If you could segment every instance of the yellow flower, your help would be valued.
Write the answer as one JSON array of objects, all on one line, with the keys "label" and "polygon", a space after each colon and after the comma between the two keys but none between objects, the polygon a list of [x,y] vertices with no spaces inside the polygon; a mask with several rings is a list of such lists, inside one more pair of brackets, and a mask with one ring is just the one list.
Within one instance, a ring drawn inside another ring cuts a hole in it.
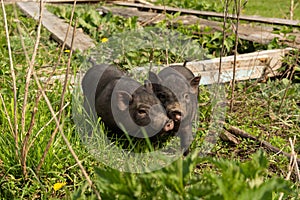
[{"label": "yellow flower", "polygon": [[103,43],[107,42],[108,40],[108,38],[102,38],[101,41]]},{"label": "yellow flower", "polygon": [[67,49],[63,52],[68,53],[70,53],[70,51],[71,50]]},{"label": "yellow flower", "polygon": [[56,191],[60,189],[67,184],[65,183],[67,182],[62,182],[64,183],[56,183],[53,185],[53,189]]}]

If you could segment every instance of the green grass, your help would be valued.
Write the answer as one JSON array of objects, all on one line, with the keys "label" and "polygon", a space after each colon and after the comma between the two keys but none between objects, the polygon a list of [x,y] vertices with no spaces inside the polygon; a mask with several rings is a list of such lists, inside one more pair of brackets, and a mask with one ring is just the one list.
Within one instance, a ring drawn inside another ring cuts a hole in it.
[{"label": "green grass", "polygon": [[[4,103],[0,103],[1,114],[0,119],[1,128],[0,143],[1,148],[0,155],[0,182],[1,186],[0,193],[1,198],[7,199],[12,197],[32,199],[36,198],[47,199],[53,197],[58,197],[65,196],[69,190],[74,191],[75,188],[84,181],[79,170],[70,166],[76,166],[76,163],[66,146],[60,134],[58,132],[38,175],[36,170],[51,134],[55,128],[55,123],[51,122],[51,114],[44,99],[39,102],[32,132],[29,137],[29,143],[33,144],[28,148],[27,163],[27,177],[24,176],[21,165],[21,154],[26,135],[29,129],[32,112],[34,109],[36,97],[39,92],[35,82],[32,77],[29,87],[28,98],[28,102],[25,109],[26,110],[24,132],[22,131],[21,116],[22,106],[25,92],[24,89],[26,72],[29,66],[26,59],[18,32],[12,5],[7,5],[6,9],[13,56],[14,67],[16,75],[17,97],[17,120],[18,132],[17,136],[18,140],[18,156],[15,152],[16,148],[12,131],[9,126],[8,117],[14,127],[13,112],[13,101],[12,82],[6,41],[4,28],[1,31],[1,59],[0,63],[1,69],[0,87]],[[50,39],[50,33],[44,29],[41,30],[41,44],[38,50],[35,62],[35,69],[39,77],[48,77],[58,59],[58,46],[56,42]],[[72,118],[71,108],[69,105],[64,111],[62,115],[62,121],[64,121],[63,131],[72,144],[76,153],[83,162],[88,162],[91,167],[93,161],[89,157],[86,150],[81,146],[80,139],[75,133]],[[16,10],[20,22],[20,28],[22,37],[25,41],[28,56],[32,57],[34,43],[36,35],[35,21],[21,14],[19,10]],[[47,87],[46,93],[56,113],[59,109],[59,105],[62,88],[62,84],[57,81]],[[68,54],[63,54],[57,70],[53,75],[59,75],[63,73],[67,64]],[[65,191],[53,191],[52,186],[58,182],[68,182]],[[65,98],[65,103],[71,102],[71,93],[68,91]],[[79,62],[75,59],[71,64],[74,70],[78,67]],[[0,26],[4,27],[3,21],[3,14],[1,9],[0,15],[1,17]],[[4,108],[6,109],[8,116],[4,113]]]},{"label": "green grass", "polygon": [[[246,2],[245,0],[241,0],[241,4],[245,3],[245,7],[242,11],[242,14],[249,15],[256,15],[264,17],[279,18],[290,19],[290,0],[283,1],[279,0],[263,0],[265,1],[257,0],[249,0]],[[176,7],[196,9],[197,10],[223,12],[223,8],[224,0],[211,0],[213,1],[206,0],[202,1],[192,0],[177,1],[173,0],[159,0],[155,2],[160,5],[167,5]],[[299,1],[295,0],[294,16],[295,21],[300,19],[300,10]],[[230,1],[230,7],[229,12],[232,12],[233,4],[234,6],[234,1]]]},{"label": "green grass", "polygon": [[[267,0],[263,1],[257,0],[249,0],[244,9],[242,13],[248,15],[257,15],[265,17],[278,18],[290,19],[290,1],[288,0],[284,1],[278,0]],[[298,5],[294,10],[294,20],[300,20],[300,10],[299,1],[295,1],[295,5],[298,4]]]},{"label": "green grass", "polygon": [[[290,181],[283,181],[287,174],[289,161],[285,158],[269,152],[263,153],[259,151],[260,145],[252,141],[241,139],[241,144],[235,145],[219,140],[211,153],[205,157],[198,157],[196,153],[184,158],[180,158],[167,167],[154,172],[137,174],[121,172],[111,168],[105,163],[101,162],[93,155],[98,149],[108,147],[96,140],[96,145],[88,149],[77,132],[74,117],[73,107],[69,104],[62,114],[62,128],[78,157],[101,193],[103,199],[130,199],[134,197],[138,199],[195,199],[199,198],[208,199],[230,199],[234,197],[247,200],[255,196],[256,199],[278,199],[279,193],[284,192],[284,199],[299,199],[300,186],[296,181],[296,177],[293,173]],[[51,135],[56,127],[53,121],[48,124],[52,117],[43,97],[37,107],[37,113],[32,133],[29,138],[29,143],[33,142],[27,157],[27,177],[23,174],[20,158],[21,149],[17,149],[19,154],[15,156],[15,144],[12,130],[10,129],[5,109],[13,123],[13,103],[12,80],[10,72],[7,45],[4,29],[0,29],[0,75],[0,91],[5,103],[0,102],[0,199],[95,199],[95,194],[88,185],[73,157],[59,133],[55,137],[40,171],[37,173],[36,169]],[[280,103],[288,83],[287,79],[281,80],[271,80],[266,83],[256,83],[252,80],[238,83],[235,90],[236,94],[236,100],[233,112],[226,114],[226,122],[261,138],[282,149],[289,152],[288,138],[296,136],[299,142],[299,84],[292,83],[289,88],[282,107],[279,111]],[[25,132],[21,131],[21,111],[25,92],[24,88],[26,71],[29,66],[24,55],[20,38],[24,38],[29,56],[32,55],[36,34],[36,22],[26,17],[17,10],[22,31],[21,37],[19,35],[12,5],[6,5],[14,63],[17,80],[17,104],[18,146],[21,148],[30,125],[31,114],[34,109],[35,99],[39,92],[36,83],[32,80],[29,89],[25,120]],[[59,45],[54,41],[50,39],[50,33],[42,28],[41,42],[35,64],[35,69],[39,77],[48,76],[58,59]],[[110,37],[113,33],[138,28],[135,19],[124,19],[109,15],[105,17],[92,18],[98,23],[105,23],[101,32],[97,33],[96,24],[89,27],[86,23],[86,31],[99,41],[104,37]],[[196,150],[204,141],[203,137],[208,133],[213,102],[211,99],[212,91],[201,85],[199,99],[200,105],[199,126],[196,134],[196,138],[192,145],[192,150]],[[58,112],[62,90],[62,82],[55,81],[47,87],[46,93],[55,111]],[[65,73],[69,54],[65,51],[54,75],[61,75]],[[74,52],[71,65],[71,71],[76,72],[82,64],[83,55]],[[212,36],[201,40],[207,43],[211,41],[210,48],[214,53],[220,44],[220,37],[211,40]],[[123,56],[131,62],[131,67],[140,62],[138,51],[133,54]],[[120,158],[112,151],[104,151],[112,166]],[[154,163],[158,160],[144,160],[125,155],[132,163]],[[67,90],[64,104],[71,103],[76,103],[71,90]],[[53,189],[54,183],[66,183],[66,185],[58,190]],[[179,26],[183,33],[190,35],[192,31]],[[229,99],[231,90],[229,85],[224,86]],[[0,27],[4,27],[3,22],[3,14],[1,10],[0,15]],[[198,1],[191,1],[189,6],[195,5]],[[85,20],[90,19],[90,15],[86,14]],[[290,65],[296,65],[295,61],[291,61]],[[299,143],[294,147],[299,151]],[[157,25],[166,28],[165,24]],[[233,49],[229,44],[229,52]],[[72,84],[67,88],[73,88]],[[126,164],[120,167],[126,168]],[[145,54],[143,58],[149,56]]]}]

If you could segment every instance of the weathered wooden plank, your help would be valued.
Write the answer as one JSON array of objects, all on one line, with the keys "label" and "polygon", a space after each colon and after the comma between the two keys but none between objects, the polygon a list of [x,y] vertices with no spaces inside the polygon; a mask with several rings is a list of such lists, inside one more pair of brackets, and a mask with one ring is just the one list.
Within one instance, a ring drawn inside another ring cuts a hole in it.
[{"label": "weathered wooden plank", "polygon": [[[51,13],[45,8],[44,7],[42,22],[43,26],[49,30],[52,34],[53,38],[60,43],[63,43],[69,25],[63,20]],[[73,50],[77,49],[81,51],[84,51],[90,48],[95,46],[94,41],[80,29],[76,29],[76,33],[73,44]],[[20,9],[26,14],[36,20],[38,20],[40,10],[39,5],[39,3],[31,2],[18,2],[17,4]],[[67,37],[66,42],[66,47],[70,49],[71,47],[71,43],[73,30],[72,26]]]},{"label": "weathered wooden plank", "polygon": [[[244,80],[258,79],[258,78],[262,77],[262,76],[264,72],[265,66],[253,66],[252,68],[246,67],[248,68],[240,68],[236,69],[236,72],[235,79],[239,81]],[[197,73],[201,75],[201,79],[200,84],[207,85],[218,83],[218,74],[219,74],[218,70],[214,70],[212,71],[206,71],[199,73]],[[225,69],[221,71],[220,79],[220,83],[224,83],[229,82],[233,79],[233,70],[231,69]]]},{"label": "weathered wooden plank", "polygon": [[[188,9],[177,8],[166,6],[159,6],[145,5],[136,3],[120,2],[114,2],[114,4],[122,6],[133,7],[138,8],[144,10],[154,10],[160,12],[165,12],[170,13],[179,12],[183,14],[189,14],[199,16],[211,17],[224,18],[224,14],[222,13],[213,12],[209,11],[203,11]],[[279,25],[285,25],[289,26],[300,27],[300,21],[298,20],[291,20],[276,18],[268,18],[257,16],[252,16],[240,15],[239,19],[242,20],[246,21],[263,23]],[[229,13],[228,18],[231,19],[237,19],[237,16]]]},{"label": "weathered wooden plank", "polygon": [[[240,24],[239,29],[239,38],[250,41],[256,42],[262,44],[266,44],[270,43],[273,39],[277,38],[282,43],[294,48],[300,48],[300,33],[288,33],[286,36],[272,33],[273,29],[269,27],[253,26],[246,24]],[[157,13],[149,12],[138,11],[137,8],[115,7],[107,7],[103,6],[96,10],[106,13],[111,12],[115,15],[119,15],[125,17],[130,17],[137,16],[139,22],[143,25],[150,25],[155,24],[162,21],[166,19],[165,15],[161,13]],[[218,31],[222,31],[223,24],[220,22],[203,19],[192,15],[182,15],[170,20],[170,23],[174,26],[179,23],[185,25],[198,24],[203,31],[204,32],[194,34],[206,34],[210,32],[204,31],[208,26],[211,30],[211,32]],[[295,41],[290,41],[286,38],[291,35],[295,36]],[[234,30],[234,28],[231,29]]]},{"label": "weathered wooden plank", "polygon": [[[257,79],[262,77],[264,73],[265,67],[266,66],[250,66],[252,67],[240,68],[236,69],[236,78],[234,78],[238,81],[245,80]],[[219,74],[218,70],[202,71],[198,70],[192,72],[196,75],[201,75],[200,85],[209,85],[218,83],[218,74]],[[224,83],[229,82],[232,80],[233,72],[232,74],[232,69],[223,69],[221,72],[220,79],[220,83]],[[140,67],[132,69],[131,73],[133,74],[137,74],[136,77],[146,77],[148,72],[148,70],[143,67]],[[157,67],[154,66],[151,71],[158,72],[164,67]]]},{"label": "weathered wooden plank", "polygon": [[[95,3],[104,2],[110,4],[108,3],[112,3],[118,1],[118,0],[85,0],[76,0],[76,1],[78,4],[83,3]],[[73,0],[42,0],[46,3],[72,3],[75,1]],[[138,3],[140,4],[153,5],[152,3],[148,2],[145,0],[123,0],[123,2]],[[40,2],[40,0],[4,0],[5,3],[9,3],[24,2]]]},{"label": "weathered wooden plank", "polygon": [[[282,67],[282,59],[284,55],[288,54],[291,49],[286,49],[269,50],[239,55],[237,56],[236,81],[243,80],[258,79],[260,78],[276,76],[278,68]],[[214,84],[218,82],[219,70],[219,65],[220,59],[216,57],[215,59],[205,60],[193,62],[188,62],[186,66],[196,75],[201,75],[201,79],[200,84],[207,85]],[[220,77],[220,83],[230,82],[233,76],[233,72],[234,56],[222,57],[222,65]],[[139,67],[132,70],[132,73],[142,74],[146,75],[148,72],[145,68]],[[163,67],[153,67],[152,70],[157,73]],[[173,63],[176,65],[182,65],[182,63]]]},{"label": "weathered wooden plank", "polygon": [[[75,1],[73,0],[44,0],[45,3],[72,3]],[[40,2],[40,0],[4,0],[4,2],[14,3],[19,2]],[[77,3],[88,3],[92,2],[96,3],[102,1],[100,0],[76,0]]]},{"label": "weathered wooden plank", "polygon": [[[282,65],[282,60],[285,55],[289,53],[291,49],[289,48],[285,49],[267,50],[245,54],[237,55],[236,60],[236,80],[241,80],[256,79],[266,77],[270,77],[278,75],[277,71]],[[219,73],[219,67],[220,59],[216,57],[215,59],[205,60],[197,62],[191,62],[187,63],[187,67],[195,74],[199,74],[203,76],[202,84],[212,84],[217,82]],[[228,82],[232,80],[233,76],[234,56],[228,56],[222,58],[221,72],[220,79],[221,82]]]},{"label": "weathered wooden plank", "polygon": [[[263,65],[269,65],[275,72],[281,65],[281,58],[291,50],[291,48],[286,48],[288,49],[281,49],[267,50],[255,52],[244,54],[237,55],[236,66],[238,68],[243,67],[247,67]],[[201,71],[206,71],[215,70],[219,69],[219,64],[220,60],[219,58],[215,58],[213,59],[200,61],[198,62],[188,62],[187,65],[189,67],[194,71],[198,70]],[[234,56],[228,56],[222,58],[222,69],[231,69],[233,68],[234,60]]]}]

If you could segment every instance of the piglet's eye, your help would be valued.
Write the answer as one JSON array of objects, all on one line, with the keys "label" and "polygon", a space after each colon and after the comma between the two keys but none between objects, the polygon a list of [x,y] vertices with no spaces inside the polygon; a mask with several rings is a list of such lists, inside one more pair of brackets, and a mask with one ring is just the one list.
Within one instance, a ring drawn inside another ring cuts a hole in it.
[{"label": "piglet's eye", "polygon": [[183,96],[185,100],[190,100],[190,95],[187,93],[186,92]]},{"label": "piglet's eye", "polygon": [[160,93],[156,95],[158,96],[156,97],[158,97],[160,101],[165,101],[166,99],[166,95],[164,93]]},{"label": "piglet's eye", "polygon": [[139,115],[146,115],[147,113],[145,109],[139,109],[138,112]]}]

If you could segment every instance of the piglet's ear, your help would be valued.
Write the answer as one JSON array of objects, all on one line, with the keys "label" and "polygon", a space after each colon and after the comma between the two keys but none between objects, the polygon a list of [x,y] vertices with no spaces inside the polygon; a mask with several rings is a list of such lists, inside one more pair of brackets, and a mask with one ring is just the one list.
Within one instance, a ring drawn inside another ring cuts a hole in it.
[{"label": "piglet's ear", "polygon": [[151,82],[149,80],[145,80],[144,83],[144,87],[145,87],[147,92],[149,93],[153,93],[153,88]]},{"label": "piglet's ear", "polygon": [[150,71],[149,74],[149,79],[152,85],[152,86],[154,93],[156,93],[162,89],[162,81],[160,77],[155,73]]},{"label": "piglet's ear", "polygon": [[161,84],[162,81],[161,81],[160,77],[157,77],[159,76],[155,73],[150,71],[149,74],[149,80],[153,83],[157,84]]},{"label": "piglet's ear", "polygon": [[190,82],[190,84],[194,92],[197,93],[198,91],[199,84],[201,79],[201,76],[196,76],[198,77],[194,77]]},{"label": "piglet's ear", "polygon": [[127,109],[128,109],[129,105],[132,100],[132,97],[128,92],[124,91],[118,91],[117,94],[117,102],[116,102],[119,109],[119,110],[123,111]]}]

